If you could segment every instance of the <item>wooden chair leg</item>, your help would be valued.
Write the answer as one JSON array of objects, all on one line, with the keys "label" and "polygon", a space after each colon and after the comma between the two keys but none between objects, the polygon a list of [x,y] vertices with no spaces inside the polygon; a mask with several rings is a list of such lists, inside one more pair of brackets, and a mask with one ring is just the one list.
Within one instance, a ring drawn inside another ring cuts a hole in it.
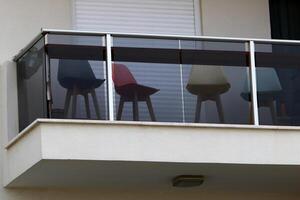
[{"label": "wooden chair leg", "polygon": [[193,122],[198,123],[200,122],[201,109],[202,101],[202,100],[200,95],[198,95],[197,98],[196,110],[195,115],[195,121]]},{"label": "wooden chair leg", "polygon": [[118,109],[117,116],[117,120],[121,120],[123,110],[124,104],[124,98],[122,97],[120,97]]},{"label": "wooden chair leg", "polygon": [[221,123],[225,123],[224,115],[223,110],[223,108],[220,96],[219,94],[217,97],[216,95],[216,102],[219,118],[219,119]]},{"label": "wooden chair leg", "polygon": [[249,104],[249,124],[254,124],[253,108],[253,105],[251,101]]},{"label": "wooden chair leg", "polygon": [[100,110],[97,98],[95,91],[96,90],[92,90],[91,92],[92,100],[93,98],[93,103],[94,105],[97,118],[98,119],[100,120],[101,119]]},{"label": "wooden chair leg", "polygon": [[72,117],[74,120],[76,116],[77,102],[77,94],[73,94],[72,105]]},{"label": "wooden chair leg", "polygon": [[133,120],[135,121],[139,121],[139,116],[138,101],[138,97],[137,93],[135,93],[133,101]]},{"label": "wooden chair leg", "polygon": [[148,96],[147,98],[146,96],[146,101],[150,116],[152,121],[156,121],[156,119],[153,108],[151,100],[152,99]]},{"label": "wooden chair leg", "polygon": [[89,100],[88,93],[87,93],[85,94],[84,95],[85,105],[87,117],[89,120],[91,118],[90,109]]},{"label": "wooden chair leg", "polygon": [[273,125],[277,124],[276,110],[275,109],[274,103],[272,100],[268,102],[268,105],[270,109],[272,120]]},{"label": "wooden chair leg", "polygon": [[67,118],[68,117],[68,113],[71,99],[72,91],[68,89],[66,95],[64,106],[64,118]]},{"label": "wooden chair leg", "polygon": [[287,116],[286,105],[284,102],[281,102],[280,105],[280,110],[279,108],[280,114],[280,116],[282,116],[286,117]]}]

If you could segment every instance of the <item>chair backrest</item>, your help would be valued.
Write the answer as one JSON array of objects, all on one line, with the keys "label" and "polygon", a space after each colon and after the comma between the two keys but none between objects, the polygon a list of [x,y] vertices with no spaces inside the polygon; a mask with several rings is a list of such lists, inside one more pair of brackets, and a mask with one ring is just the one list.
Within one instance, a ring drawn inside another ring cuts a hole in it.
[{"label": "chair backrest", "polygon": [[125,65],[121,64],[113,64],[112,67],[112,73],[114,84],[117,88],[118,87],[129,84],[136,84],[137,82],[132,74],[129,69]]},{"label": "chair backrest", "polygon": [[94,73],[92,69],[90,64],[89,64],[88,60],[74,60],[64,59],[60,59],[59,61],[58,74],[58,78],[59,82],[63,81],[64,79],[69,78],[85,80],[95,80],[96,78]]},{"label": "chair backrest", "polygon": [[[260,68],[256,68],[257,90],[257,92],[261,93],[268,92],[280,92],[282,89],[280,81],[276,72],[274,68],[270,68],[258,67]],[[248,80],[248,78],[246,82],[245,80],[245,84],[243,90],[244,93],[249,93],[251,92],[250,85]]]},{"label": "chair backrest", "polygon": [[191,70],[189,79],[188,84],[189,85],[226,85],[229,83],[227,79],[224,74],[223,70],[221,66],[203,65],[193,65]]}]

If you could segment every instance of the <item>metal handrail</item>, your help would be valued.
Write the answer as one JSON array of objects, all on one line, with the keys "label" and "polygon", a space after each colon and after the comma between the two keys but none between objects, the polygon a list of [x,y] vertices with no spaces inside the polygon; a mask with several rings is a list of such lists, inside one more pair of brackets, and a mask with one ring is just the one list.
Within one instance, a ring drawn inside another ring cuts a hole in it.
[{"label": "metal handrail", "polygon": [[13,60],[16,61],[19,59],[33,46],[43,37],[47,34],[73,35],[84,36],[103,36],[108,35],[119,37],[128,37],[141,38],[164,39],[176,39],[187,40],[191,39],[198,40],[218,41],[237,42],[248,42],[252,41],[256,43],[288,44],[291,45],[300,44],[300,40],[288,40],[270,39],[248,38],[226,37],[199,36],[176,35],[158,34],[151,34],[133,33],[111,32],[88,31],[73,30],[51,29],[41,29],[41,32],[27,45],[15,56]]},{"label": "metal handrail", "polygon": [[44,35],[42,31],[41,33],[40,33],[29,42],[24,48],[20,50],[18,54],[13,57],[13,61],[15,62],[17,61],[26,54],[26,52],[34,46],[38,41],[44,37]]},{"label": "metal handrail", "polygon": [[151,38],[174,39],[193,39],[214,40],[229,41],[244,42],[250,42],[248,41],[260,42],[284,43],[293,44],[300,44],[300,40],[293,40],[271,39],[249,38],[227,37],[203,36],[195,36],[164,34],[154,34],[134,33],[112,32],[87,31],[75,30],[70,30],[50,29],[42,29],[42,33],[47,34],[47,33],[52,34],[61,34],[68,35],[72,34],[77,35],[87,35],[94,36],[105,35],[109,34],[113,36],[132,37],[140,37],[142,38],[147,37]]}]

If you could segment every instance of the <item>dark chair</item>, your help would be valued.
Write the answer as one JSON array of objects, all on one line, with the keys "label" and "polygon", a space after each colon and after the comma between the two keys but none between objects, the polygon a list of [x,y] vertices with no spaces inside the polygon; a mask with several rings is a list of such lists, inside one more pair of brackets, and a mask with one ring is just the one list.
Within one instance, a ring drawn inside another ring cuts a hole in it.
[{"label": "dark chair", "polygon": [[84,96],[87,118],[91,118],[89,103],[89,99],[88,94],[91,94],[93,101],[97,118],[100,119],[100,111],[99,106],[96,95],[95,89],[101,86],[105,80],[103,79],[97,79],[94,74],[92,68],[87,60],[75,60],[62,59],[59,60],[58,75],[58,80],[61,86],[67,89],[64,107],[64,117],[67,118],[71,97],[73,97],[72,102],[72,118],[76,117],[77,96],[80,95]]},{"label": "dark chair", "polygon": [[[257,85],[257,91],[258,107],[266,107],[270,109],[271,116],[273,124],[277,124],[277,115],[274,103],[278,98],[281,94],[282,90],[281,84],[277,74],[274,68],[268,68],[260,67],[256,69]],[[241,97],[245,100],[250,102],[250,110],[249,123],[252,124],[253,122],[252,104],[251,91],[251,87],[249,84],[248,77],[245,82],[243,90],[241,94]]]},{"label": "dark chair", "polygon": [[132,102],[133,104],[133,120],[136,121],[140,120],[139,119],[138,104],[139,101],[145,101],[147,104],[150,115],[152,121],[156,121],[155,115],[153,109],[150,96],[155,93],[159,91],[158,89],[138,84],[132,74],[126,66],[122,64],[113,64],[113,79],[116,91],[120,96],[119,106],[117,116],[117,120],[121,120],[123,108],[125,102]]}]

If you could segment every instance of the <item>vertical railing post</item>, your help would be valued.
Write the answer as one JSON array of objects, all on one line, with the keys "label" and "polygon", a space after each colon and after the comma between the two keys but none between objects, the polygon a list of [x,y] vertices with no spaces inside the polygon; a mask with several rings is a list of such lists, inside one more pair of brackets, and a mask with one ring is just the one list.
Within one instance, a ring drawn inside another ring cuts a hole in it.
[{"label": "vertical railing post", "polygon": [[[184,94],[184,90],[183,86],[184,88],[183,77],[183,65],[181,61],[179,65],[180,71],[180,79],[181,95],[181,102],[182,106],[181,104],[182,114],[182,119],[184,123],[186,122],[185,115],[185,109]],[[181,40],[178,40],[178,46],[180,53],[182,48],[181,45]]]},{"label": "vertical railing post", "polygon": [[45,75],[46,89],[46,93],[47,111],[47,118],[52,118],[52,99],[51,82],[50,65],[51,65],[49,56],[48,55],[46,49],[46,47],[48,43],[48,35],[47,33],[44,37],[44,55],[45,55],[44,59],[45,59],[44,63],[45,69],[44,71]]},{"label": "vertical railing post", "polygon": [[108,92],[108,104],[109,116],[108,116],[110,121],[114,121],[114,99],[112,73],[112,56],[111,52],[112,44],[112,39],[111,34],[106,34],[106,59],[107,71],[106,69],[107,74],[107,78],[108,86],[107,90]]},{"label": "vertical railing post", "polygon": [[255,52],[255,45],[254,41],[249,41],[250,51],[250,75],[251,91],[252,107],[253,119],[254,125],[259,125],[259,118],[258,107],[257,90],[257,86],[256,71]]}]

